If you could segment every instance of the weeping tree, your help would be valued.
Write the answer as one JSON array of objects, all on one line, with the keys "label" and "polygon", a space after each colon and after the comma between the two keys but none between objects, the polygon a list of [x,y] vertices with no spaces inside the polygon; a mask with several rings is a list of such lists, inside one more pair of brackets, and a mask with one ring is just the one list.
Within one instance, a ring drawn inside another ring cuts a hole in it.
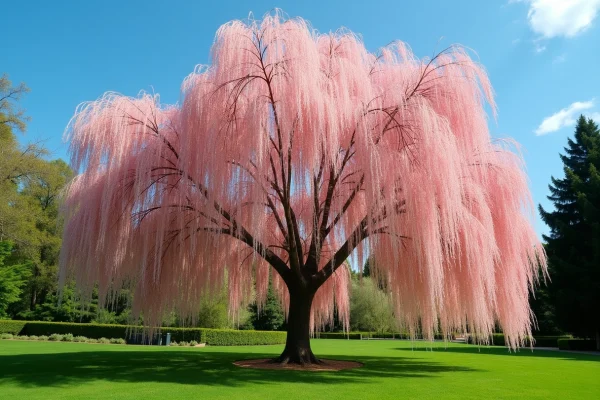
[{"label": "weeping tree", "polygon": [[232,21],[217,30],[210,66],[200,66],[183,81],[180,105],[162,106],[157,96],[146,94],[133,98],[111,93],[79,107],[68,128],[72,168],[79,173],[63,198],[67,221],[61,259],[61,278],[73,277],[84,296],[98,286],[101,298],[110,299],[124,282],[134,288],[132,316],[141,315],[151,326],[174,309],[180,316],[194,316],[204,295],[218,292],[227,279],[231,315],[248,302],[254,284],[257,301],[263,305],[271,278],[287,317],[287,341],[279,363],[317,363],[310,347],[310,333],[333,321],[334,309],[348,328],[350,275],[344,261],[354,256],[362,266],[367,256],[385,270],[399,324],[412,334],[432,338],[435,332],[468,331],[485,340],[499,323],[511,348],[521,345],[532,329],[527,295],[545,264],[545,256],[531,224],[532,206],[522,162],[509,141],[492,141],[487,128],[486,104],[494,111],[492,89],[484,71],[462,48],[453,46],[426,60],[417,59],[400,41],[381,49],[379,54],[369,53],[357,36],[347,31],[318,35],[303,19],[284,19],[278,12],[259,21]]}]

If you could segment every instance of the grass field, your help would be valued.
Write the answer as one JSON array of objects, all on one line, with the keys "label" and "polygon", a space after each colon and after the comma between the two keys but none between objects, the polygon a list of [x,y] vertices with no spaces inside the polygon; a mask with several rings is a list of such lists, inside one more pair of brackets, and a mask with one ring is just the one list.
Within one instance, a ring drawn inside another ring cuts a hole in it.
[{"label": "grass field", "polygon": [[267,357],[278,354],[283,346],[176,348],[17,341],[0,340],[0,399],[86,399],[265,399],[473,399],[600,399],[600,356],[575,354],[529,349],[510,354],[505,348],[480,348],[467,345],[434,343],[432,351],[419,342],[414,350],[408,341],[371,341],[313,340],[313,350],[319,357],[356,360],[366,364],[362,368],[337,372],[315,372],[275,371],[244,369],[231,365],[234,360]]}]

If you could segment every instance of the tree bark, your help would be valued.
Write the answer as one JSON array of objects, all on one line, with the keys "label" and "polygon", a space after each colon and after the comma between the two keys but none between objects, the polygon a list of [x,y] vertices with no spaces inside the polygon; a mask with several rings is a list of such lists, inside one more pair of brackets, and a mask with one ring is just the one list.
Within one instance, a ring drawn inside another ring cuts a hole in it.
[{"label": "tree bark", "polygon": [[310,345],[310,314],[315,291],[304,289],[290,290],[290,303],[287,321],[287,335],[285,348],[282,354],[273,361],[284,364],[292,363],[301,365],[319,363],[319,361],[312,352]]}]

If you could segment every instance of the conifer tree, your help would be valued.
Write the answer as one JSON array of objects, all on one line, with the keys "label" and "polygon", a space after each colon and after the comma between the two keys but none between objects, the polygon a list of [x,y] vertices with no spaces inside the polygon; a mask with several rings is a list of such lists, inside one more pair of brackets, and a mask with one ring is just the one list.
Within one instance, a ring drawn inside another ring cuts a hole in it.
[{"label": "conifer tree", "polygon": [[550,235],[544,236],[549,262],[552,282],[549,287],[550,297],[555,310],[557,322],[561,329],[583,337],[595,337],[600,348],[600,160],[600,132],[596,123],[592,120],[581,116],[576,127],[574,139],[569,138],[565,153],[560,155],[564,165],[565,176],[561,179],[551,178],[549,198],[554,205],[554,211],[547,211],[539,207],[542,218],[550,228]]}]

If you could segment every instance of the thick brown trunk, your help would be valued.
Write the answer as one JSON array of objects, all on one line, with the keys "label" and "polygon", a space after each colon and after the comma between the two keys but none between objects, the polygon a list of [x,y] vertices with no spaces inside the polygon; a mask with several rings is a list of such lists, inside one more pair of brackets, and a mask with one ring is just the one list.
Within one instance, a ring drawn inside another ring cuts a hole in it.
[{"label": "thick brown trunk", "polygon": [[273,361],[286,364],[291,363],[305,365],[319,362],[311,351],[310,342],[310,315],[314,293],[306,290],[298,290],[294,291],[290,291],[290,304],[287,325],[287,335],[285,348],[282,354]]}]

